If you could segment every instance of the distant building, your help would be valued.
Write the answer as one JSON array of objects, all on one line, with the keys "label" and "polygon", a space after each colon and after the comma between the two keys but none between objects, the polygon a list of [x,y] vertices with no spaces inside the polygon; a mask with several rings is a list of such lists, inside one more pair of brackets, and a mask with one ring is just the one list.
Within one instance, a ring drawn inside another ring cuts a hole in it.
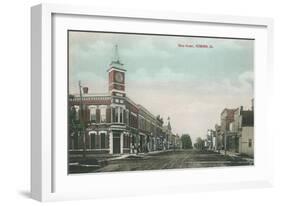
[{"label": "distant building", "polygon": [[232,126],[232,124],[231,124],[234,120],[234,114],[237,109],[231,109],[225,108],[221,113],[221,129],[220,133],[221,136],[222,148],[228,150],[230,147],[230,143],[231,143],[230,139],[235,135],[235,132],[234,134],[232,130],[231,132]]},{"label": "distant building", "polygon": [[207,146],[209,150],[217,150],[217,146],[216,142],[215,131],[211,129],[208,129],[207,134],[207,142],[208,146]]},{"label": "distant building", "polygon": [[235,153],[245,154],[252,157],[254,156],[254,98],[251,102],[251,110],[244,110],[242,105],[240,108],[231,109],[225,108],[221,113],[220,117],[221,121],[221,125],[215,124],[215,130],[208,130],[207,137],[206,141],[207,141],[209,149],[220,151],[218,150],[224,150],[229,151]]},{"label": "distant building", "polygon": [[215,128],[214,134],[216,141],[216,150],[221,150],[223,147],[222,137],[221,126],[217,124],[216,123]]},{"label": "distant building", "polygon": [[252,110],[243,110],[243,107],[240,107],[239,114],[236,116],[238,116],[236,120],[238,137],[239,137],[239,153],[248,155],[252,157],[254,156],[254,111]]},{"label": "distant building", "polygon": [[168,122],[167,125],[163,126],[163,130],[165,135],[166,135],[166,140],[164,145],[165,149],[175,148],[174,147],[175,141],[175,137],[173,133],[172,132],[172,128],[170,122],[170,118],[168,118]]},{"label": "distant building", "polygon": [[236,153],[245,154],[253,157],[254,153],[254,111],[253,100],[251,110],[244,110],[242,105],[240,108],[228,110],[228,111],[227,115],[224,114],[221,124],[225,126],[221,126],[222,135],[226,140],[226,149],[229,151]]},{"label": "distant building", "polygon": [[180,136],[177,134],[172,134],[172,139],[169,141],[171,141],[170,146],[170,148],[177,149],[182,149],[182,142]]},{"label": "distant building", "polygon": [[225,108],[221,113],[221,130],[222,132],[229,131],[230,129],[230,123],[233,122],[234,118],[234,114],[237,109],[231,109]]}]

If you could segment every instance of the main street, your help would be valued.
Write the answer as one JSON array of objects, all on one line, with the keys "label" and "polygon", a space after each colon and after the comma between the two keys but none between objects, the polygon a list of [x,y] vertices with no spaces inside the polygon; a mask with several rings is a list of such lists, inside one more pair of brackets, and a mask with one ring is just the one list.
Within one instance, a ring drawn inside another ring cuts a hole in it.
[{"label": "main street", "polygon": [[232,166],[239,166],[252,165],[254,161],[249,161],[249,159],[244,158],[236,156],[225,156],[221,154],[211,151],[191,150],[178,150],[176,151],[168,151],[152,153],[141,154],[135,155],[127,155],[111,157],[98,157],[98,158],[94,155],[88,155],[87,159],[83,161],[80,157],[71,158],[71,164],[69,172],[72,173],[101,172],[131,171],[168,169],[191,168],[213,167]]}]

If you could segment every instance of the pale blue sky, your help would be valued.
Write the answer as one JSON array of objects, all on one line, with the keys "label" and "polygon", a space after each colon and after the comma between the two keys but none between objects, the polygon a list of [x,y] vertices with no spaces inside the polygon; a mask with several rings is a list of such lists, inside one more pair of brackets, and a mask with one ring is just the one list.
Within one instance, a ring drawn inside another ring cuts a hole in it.
[{"label": "pale blue sky", "polygon": [[[107,70],[114,53],[114,46],[118,44],[120,58],[126,70],[126,87],[127,95],[137,103],[141,104],[151,111],[155,115],[160,114],[166,119],[170,115],[173,132],[181,134],[189,133],[193,139],[199,136],[204,138],[208,128],[213,128],[215,123],[219,123],[220,112],[226,107],[235,108],[241,106],[250,107],[250,102],[253,97],[253,40],[246,40],[211,38],[163,36],[150,35],[120,34],[88,32],[69,32],[69,73],[70,93],[78,93],[78,81],[81,80],[83,84],[89,86],[89,93],[107,93]],[[195,48],[196,44],[212,45],[214,48]],[[178,44],[187,45],[194,45],[194,47],[179,47]]]}]

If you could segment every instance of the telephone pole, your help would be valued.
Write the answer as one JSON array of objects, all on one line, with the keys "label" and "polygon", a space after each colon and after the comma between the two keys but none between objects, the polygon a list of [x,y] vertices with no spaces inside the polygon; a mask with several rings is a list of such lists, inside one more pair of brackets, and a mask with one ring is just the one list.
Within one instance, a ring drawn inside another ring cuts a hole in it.
[{"label": "telephone pole", "polygon": [[225,131],[224,136],[224,147],[225,155],[224,153],[225,157],[227,155],[226,146],[227,146],[226,142],[226,138],[227,136]]},{"label": "telephone pole", "polygon": [[86,156],[86,138],[85,123],[83,107],[82,94],[82,89],[81,82],[79,79],[79,84],[80,100],[80,124],[82,128],[83,144],[83,157],[85,160]]}]

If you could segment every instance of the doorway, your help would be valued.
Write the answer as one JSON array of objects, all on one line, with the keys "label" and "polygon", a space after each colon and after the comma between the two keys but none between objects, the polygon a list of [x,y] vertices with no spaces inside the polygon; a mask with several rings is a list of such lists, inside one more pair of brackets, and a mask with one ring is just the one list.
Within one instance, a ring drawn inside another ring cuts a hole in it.
[{"label": "doorway", "polygon": [[120,154],[120,135],[118,134],[114,134],[113,137],[113,154]]}]

